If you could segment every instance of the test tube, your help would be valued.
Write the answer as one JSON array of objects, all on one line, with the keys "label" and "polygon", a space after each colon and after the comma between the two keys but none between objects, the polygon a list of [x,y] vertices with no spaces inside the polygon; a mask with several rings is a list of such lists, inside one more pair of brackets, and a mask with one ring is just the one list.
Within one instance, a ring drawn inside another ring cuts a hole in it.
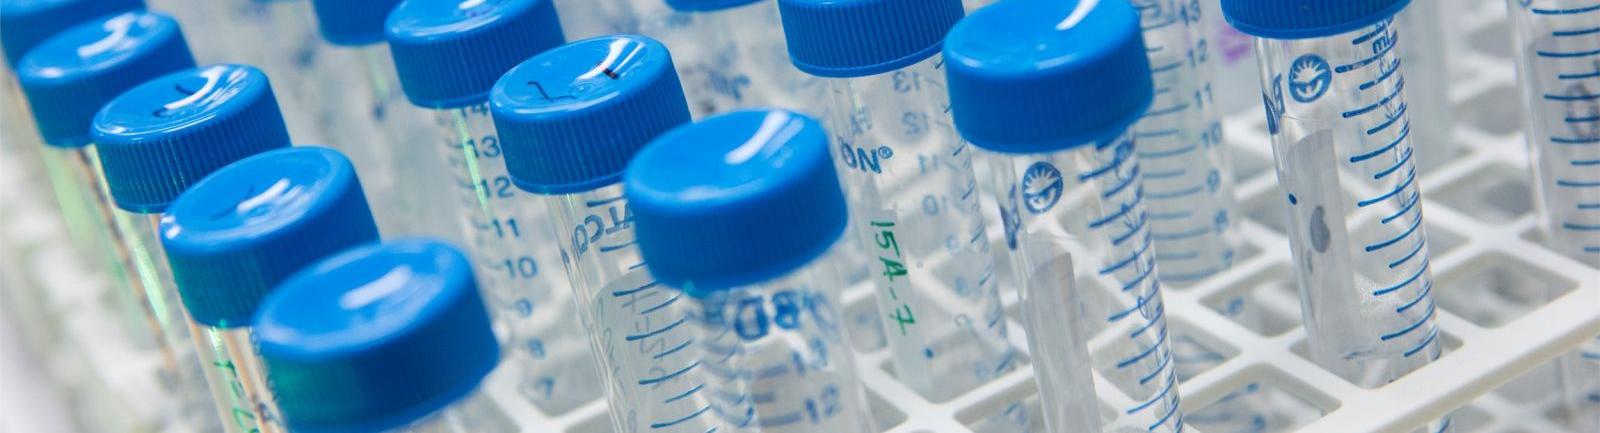
[{"label": "test tube", "polygon": [[116,208],[112,210],[122,268],[135,270],[135,282],[161,331],[158,337],[166,351],[167,372],[184,421],[199,431],[219,431],[221,427],[211,407],[190,331],[164,250],[159,241],[160,214],[190,185],[227,164],[261,152],[289,146],[289,137],[267,78],[259,69],[241,65],[212,65],[170,73],[131,88],[105,105],[93,119],[92,134],[108,194]]},{"label": "test tube", "polygon": [[[707,394],[692,396],[699,381],[695,352],[681,347],[693,340],[693,331],[687,326],[669,326],[685,316],[685,310],[672,307],[679,296],[654,282],[635,246],[633,214],[621,186],[622,172],[637,150],[668,129],[690,122],[689,110],[667,46],[645,36],[613,34],[560,46],[525,61],[500,78],[489,98],[510,177],[519,188],[535,197],[524,197],[522,206],[548,207],[550,224],[536,228],[555,234],[573,293],[562,293],[547,302],[576,302],[604,385],[614,431],[627,431],[649,425],[648,431],[700,433],[708,431]],[[680,372],[676,379],[659,380],[663,372]],[[559,394],[578,390],[558,389]]]},{"label": "test tube", "polygon": [[[487,103],[494,83],[512,67],[534,55],[565,42],[556,11],[550,0],[458,1],[404,1],[387,18],[386,33],[403,90],[412,104],[428,109],[435,120],[437,158],[449,163],[450,177],[431,180],[452,185],[453,197],[430,197],[430,204],[455,208],[470,252],[497,320],[512,328],[511,352],[523,358],[517,362],[526,368],[518,386],[523,396],[548,413],[561,413],[601,397],[598,375],[590,365],[589,348],[572,301],[540,302],[570,293],[559,272],[560,254],[545,222],[548,216],[544,208],[521,206],[527,195],[514,185],[503,160],[503,150]],[[557,389],[578,391],[570,394],[556,394]]]},{"label": "test tube", "polygon": [[[639,250],[658,282],[687,296],[682,306],[689,313],[669,327],[686,325],[696,330],[693,344],[685,342],[686,349],[698,352],[700,375],[708,384],[685,395],[712,401],[712,411],[724,424],[717,431],[777,433],[876,432],[843,330],[839,296],[843,288],[835,267],[839,242],[849,224],[846,201],[828,153],[829,136],[817,121],[792,111],[736,111],[668,132],[640,151],[623,176],[624,191],[634,213]],[[668,371],[661,380],[680,380]]]},{"label": "test tube", "polygon": [[346,0],[312,0],[321,35],[327,46],[320,51],[319,79],[308,80],[321,84],[323,94],[342,96],[325,98],[328,110],[345,113],[329,139],[346,144],[341,150],[365,153],[366,161],[351,157],[359,172],[382,233],[394,236],[425,236],[446,238],[459,243],[463,242],[454,209],[431,201],[440,197],[451,197],[454,191],[451,183],[438,181],[450,177],[449,167],[437,157],[435,132],[427,111],[410,104],[399,87],[399,78],[389,48],[384,39],[384,21],[399,0],[354,1]]},{"label": "test tube", "polygon": [[460,251],[442,242],[423,239],[404,239],[354,248],[310,265],[283,282],[262,301],[253,323],[263,364],[290,432],[349,432],[510,433],[518,430],[495,417],[491,401],[476,390],[499,362],[501,352],[468,258]]},{"label": "test tube", "polygon": [[[1555,250],[1589,266],[1600,267],[1600,62],[1600,1],[1588,0],[1507,1],[1515,48],[1530,164],[1536,179],[1534,187],[1545,240]],[[1600,431],[1600,338],[1559,360],[1568,408],[1579,431]]]},{"label": "test tube", "polygon": [[350,247],[377,241],[379,234],[350,160],[336,151],[314,146],[268,151],[233,163],[192,185],[169,206],[160,224],[161,242],[190,321],[189,325],[206,380],[225,433],[272,433],[285,431],[276,415],[254,345],[249,321],[260,302],[285,278],[306,265]]},{"label": "test tube", "polygon": [[[1133,128],[1153,103],[1155,74],[1146,53],[1139,13],[1126,1],[1092,1],[1069,4],[1042,2],[1003,2],[987,7],[955,28],[945,46],[954,118],[962,135],[979,148],[990,166],[992,191],[1005,225],[1006,242],[1017,278],[1047,424],[1056,432],[1103,431],[1181,432],[1183,421],[1158,269],[1141,177],[1140,153]],[[1098,400],[1074,401],[1068,399],[1096,394],[1118,409],[1103,430],[1095,428]],[[1111,387],[1092,389],[1089,372],[1092,367]]]},{"label": "test tube", "polygon": [[1007,341],[1003,308],[998,296],[995,267],[980,207],[969,147],[951,126],[940,45],[949,29],[964,14],[960,0],[783,0],[779,2],[792,60],[799,70],[830,79],[832,102],[829,110],[836,162],[851,202],[855,224],[876,288],[878,306],[889,341],[896,377],[929,400],[943,401],[1007,373],[1015,367],[1014,350]]},{"label": "test tube", "polygon": [[[1256,49],[1261,66],[1268,131],[1271,135],[1279,184],[1287,194],[1290,245],[1302,301],[1302,312],[1313,358],[1325,367],[1360,386],[1379,387],[1441,356],[1418,178],[1397,44],[1403,43],[1393,17],[1409,2],[1405,0],[1323,0],[1286,3],[1270,0],[1224,0],[1223,10],[1234,27],[1258,37]],[[1427,429],[1435,433],[1449,426],[1442,419]]]},{"label": "test tube", "polygon": [[[18,77],[32,109],[39,135],[46,145],[38,152],[68,226],[95,269],[104,270],[113,287],[103,298],[121,317],[120,335],[142,349],[158,348],[156,320],[144,304],[145,294],[132,280],[133,269],[121,267],[123,252],[112,228],[112,207],[105,197],[99,163],[90,135],[90,125],[97,110],[120,93],[150,78],[195,66],[177,22],[164,14],[131,11],[97,17],[63,30],[43,42],[16,63]],[[47,312],[63,307],[45,305]],[[49,294],[48,298],[60,298],[63,294]]]},{"label": "test tube", "polygon": [[1133,129],[1143,173],[1143,199],[1147,200],[1148,220],[1161,273],[1160,281],[1169,287],[1188,288],[1232,266],[1242,242],[1235,223],[1236,207],[1233,195],[1233,175],[1214,95],[1212,53],[1203,33],[1198,2],[1177,2],[1170,0],[1139,0],[1132,2],[1139,11],[1155,88],[1153,105]]}]

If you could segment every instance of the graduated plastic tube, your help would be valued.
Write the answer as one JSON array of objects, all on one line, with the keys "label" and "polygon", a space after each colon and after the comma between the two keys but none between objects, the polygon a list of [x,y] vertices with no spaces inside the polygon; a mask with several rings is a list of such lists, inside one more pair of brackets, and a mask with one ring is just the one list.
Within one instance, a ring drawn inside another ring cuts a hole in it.
[{"label": "graduated plastic tube", "polygon": [[1214,95],[1212,49],[1201,29],[1199,3],[1147,0],[1133,2],[1139,13],[1156,91],[1152,106],[1134,128],[1150,224],[1163,284],[1180,288],[1190,287],[1232,266],[1242,242],[1237,229],[1232,170]]},{"label": "graduated plastic tube", "polygon": [[384,22],[399,0],[359,1],[337,0],[312,0],[321,36],[326,46],[319,51],[318,79],[308,80],[318,85],[322,94],[342,96],[321,98],[326,110],[344,114],[330,134],[330,141],[344,144],[336,148],[352,155],[383,233],[390,236],[428,236],[446,238],[465,245],[454,209],[434,202],[441,197],[450,197],[456,192],[452,183],[439,181],[450,176],[449,167],[438,157],[436,133],[427,111],[413,105],[405,98],[389,48],[384,39]]},{"label": "graduated plastic tube", "polygon": [[268,433],[285,431],[276,413],[252,338],[251,319],[262,299],[290,274],[311,263],[344,249],[378,240],[378,231],[351,162],[339,152],[318,146],[272,150],[228,165],[192,186],[169,206],[160,224],[161,241],[189,318],[198,356],[226,433]]},{"label": "graduated plastic tube", "polygon": [[[253,322],[263,362],[290,432],[343,432],[514,433],[519,429],[477,389],[499,362],[501,354],[485,303],[472,272],[473,266],[462,252],[442,242],[424,239],[403,239],[353,248],[315,263],[290,277],[262,302]],[[449,356],[421,356],[417,354],[445,354]]]},{"label": "graduated plastic tube", "polygon": [[964,15],[960,0],[781,0],[779,4],[793,62],[803,72],[829,79],[832,101],[828,109],[835,161],[852,204],[853,224],[865,257],[851,261],[865,263],[875,285],[881,321],[887,333],[896,377],[925,397],[940,402],[998,377],[1015,368],[1015,350],[1009,345],[990,244],[986,237],[970,147],[951,126],[940,45],[950,27]]},{"label": "graduated plastic tube", "polygon": [[[1554,249],[1587,265],[1600,267],[1600,62],[1600,1],[1586,0],[1507,1],[1523,99],[1523,111],[1531,165],[1536,178],[1535,189],[1545,239]],[[1581,431],[1600,431],[1600,337],[1559,360],[1568,408],[1573,412],[1574,427]]]},{"label": "graduated plastic tube", "polygon": [[210,406],[202,371],[220,367],[200,364],[188,315],[183,307],[166,254],[160,242],[160,214],[191,185],[223,166],[258,153],[289,146],[289,137],[266,75],[256,68],[239,65],[214,65],[174,72],[140,84],[108,103],[94,119],[93,132],[110,198],[117,207],[112,214],[126,268],[133,269],[171,355],[168,361],[180,387],[172,392],[183,405],[183,415],[192,428],[219,432],[223,427],[216,413],[205,409]]},{"label": "graduated plastic tube", "polygon": [[429,205],[450,207],[456,211],[469,254],[475,263],[496,320],[511,328],[508,349],[523,370],[517,381],[519,393],[548,413],[562,413],[601,397],[598,375],[589,364],[588,347],[570,293],[559,273],[560,253],[547,226],[547,211],[541,207],[519,206],[529,198],[513,184],[504,161],[504,152],[487,103],[494,83],[513,66],[565,41],[551,0],[512,0],[493,2],[469,1],[404,1],[388,16],[385,32],[403,90],[412,104],[429,110],[434,118],[435,157],[449,164],[449,177],[430,180],[449,185],[450,196],[429,198]]},{"label": "graduated plastic tube", "polygon": [[634,215],[621,187],[622,171],[638,150],[665,130],[689,122],[689,112],[668,48],[651,38],[634,35],[612,35],[571,43],[531,58],[501,77],[489,98],[511,179],[527,194],[519,205],[548,208],[552,230],[561,250],[565,269],[604,383],[614,430],[701,433],[714,425],[696,351],[688,347],[694,339],[692,327],[682,324],[688,314],[679,304],[681,296],[653,280],[635,245]]},{"label": "graduated plastic tube", "polygon": [[[956,27],[945,44],[956,125],[990,165],[989,188],[1005,225],[1006,244],[1012,257],[1047,424],[1055,432],[1099,431],[1098,400],[1081,397],[1095,394],[1118,410],[1103,431],[1179,432],[1183,422],[1169,337],[1145,190],[1141,186],[1140,152],[1131,128],[1151,104],[1153,93],[1151,68],[1135,8],[1123,1],[1086,1],[1073,4],[1015,2],[990,5]],[[1094,389],[1091,372],[1098,372],[1112,387]]]},{"label": "graduated plastic tube", "polygon": [[[1379,387],[1438,358],[1441,351],[1423,217],[1415,150],[1411,145],[1412,124],[1406,110],[1405,82],[1397,45],[1405,43],[1392,17],[1407,4],[1406,0],[1323,1],[1303,2],[1304,11],[1268,0],[1227,0],[1222,5],[1234,27],[1258,37],[1256,49],[1266,87],[1263,96],[1279,181],[1288,204],[1290,244],[1302,301],[1302,311],[1313,358],[1326,368],[1361,386]],[[1428,427],[1429,433],[1447,429],[1449,420],[1439,420]]]},{"label": "graduated plastic tube", "polygon": [[[70,233],[95,270],[104,270],[112,285],[109,293],[92,295],[95,302],[107,302],[120,317],[119,328],[103,335],[124,338],[140,349],[166,349],[159,338],[156,318],[145,302],[146,294],[134,277],[134,269],[122,267],[124,254],[113,228],[112,206],[106,197],[99,162],[90,134],[92,120],[98,109],[124,91],[144,81],[167,73],[195,66],[177,22],[160,13],[126,12],[94,18],[63,30],[43,42],[17,62],[20,82],[31,106],[39,136],[47,146],[38,151]],[[59,301],[76,297],[68,293],[49,293],[43,299]],[[47,301],[44,312],[71,307]]]},{"label": "graduated plastic tube", "polygon": [[624,176],[624,190],[634,214],[640,251],[659,282],[686,297],[679,305],[690,313],[670,326],[694,328],[696,337],[684,349],[699,354],[699,370],[707,385],[691,394],[710,397],[710,411],[723,423],[716,431],[778,433],[866,432],[875,430],[842,325],[839,295],[843,287],[833,263],[850,219],[828,150],[828,135],[816,121],[792,111],[736,111],[668,132],[639,153]]}]

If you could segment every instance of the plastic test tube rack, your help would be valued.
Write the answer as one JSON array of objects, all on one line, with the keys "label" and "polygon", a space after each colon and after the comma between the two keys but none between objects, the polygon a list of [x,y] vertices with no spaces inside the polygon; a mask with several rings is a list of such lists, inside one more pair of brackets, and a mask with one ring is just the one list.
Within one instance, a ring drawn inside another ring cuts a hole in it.
[{"label": "plastic test tube rack", "polygon": [[[1550,416],[1557,392],[1531,374],[1600,331],[1600,269],[1587,267],[1541,246],[1537,220],[1533,212],[1526,152],[1517,118],[1515,75],[1502,2],[1475,0],[1455,25],[1465,48],[1451,53],[1451,96],[1457,112],[1456,138],[1465,150],[1451,161],[1421,174],[1428,209],[1428,225],[1446,355],[1433,364],[1380,389],[1362,389],[1316,366],[1304,356],[1304,333],[1299,324],[1299,303],[1289,271],[1287,241],[1281,230],[1283,198],[1273,175],[1265,121],[1257,108],[1231,114],[1224,122],[1238,180],[1237,193],[1245,218],[1241,228],[1249,242],[1232,269],[1192,288],[1165,290],[1173,338],[1190,338],[1224,360],[1181,383],[1184,408],[1188,414],[1204,413],[1211,404],[1246,389],[1269,397],[1269,430],[1308,433],[1373,433],[1407,431],[1455,409],[1453,430],[1487,433],[1564,432]],[[946,401],[930,402],[897,381],[889,370],[889,352],[870,331],[877,325],[851,327],[857,349],[867,348],[857,361],[884,433],[972,433],[1006,420],[1038,418],[1031,367],[1025,366],[990,383]],[[68,320],[66,341],[89,341],[91,331],[113,323],[92,324],[92,317],[110,317],[104,307],[74,294],[106,280],[84,275],[85,264],[72,262],[47,193],[15,188],[0,191],[0,235],[8,244],[0,259],[11,272],[0,284],[39,284],[46,293],[64,294],[57,303],[79,308]],[[118,397],[78,408],[86,432],[101,431],[92,420],[109,416],[154,417],[156,408],[139,405],[153,385],[156,362],[126,345],[72,345],[82,364],[53,367],[52,375],[80,388]],[[484,385],[499,404],[505,422],[533,432],[602,433],[609,431],[604,402],[597,400],[560,414],[545,414],[521,397],[514,380],[498,380],[499,372]],[[846,321],[874,316],[872,288],[862,284],[845,292]],[[11,153],[0,153],[0,179],[23,179],[38,168],[25,166]],[[1262,324],[1245,327],[1221,313],[1239,307],[1255,309]],[[1552,285],[1569,291],[1565,297],[1545,303],[1543,291]],[[1017,329],[1014,292],[1006,288],[1012,329]],[[1026,350],[1021,331],[1009,335],[1014,346]],[[998,238],[999,224],[991,224],[991,237]]]}]

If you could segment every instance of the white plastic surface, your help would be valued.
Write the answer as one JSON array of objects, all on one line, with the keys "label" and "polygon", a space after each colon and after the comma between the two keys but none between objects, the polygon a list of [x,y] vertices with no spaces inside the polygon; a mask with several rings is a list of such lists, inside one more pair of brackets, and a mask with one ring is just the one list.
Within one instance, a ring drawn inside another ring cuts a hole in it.
[{"label": "white plastic surface", "polygon": [[[1424,172],[1422,180],[1446,356],[1384,388],[1362,389],[1322,369],[1302,356],[1304,335],[1299,326],[1299,304],[1289,272],[1287,240],[1280,230],[1283,200],[1270,166],[1271,155],[1262,114],[1254,108],[1230,116],[1225,124],[1239,182],[1236,190],[1246,218],[1241,229],[1249,242],[1233,268],[1192,288],[1165,290],[1174,338],[1191,338],[1226,360],[1182,382],[1183,407],[1190,416],[1243,389],[1270,400],[1266,432],[1369,433],[1406,432],[1456,409],[1453,431],[1460,433],[1594,433],[1563,430],[1554,416],[1555,388],[1541,374],[1551,360],[1600,334],[1600,272],[1542,247],[1532,204],[1525,147],[1519,131],[1514,74],[1503,7],[1498,1],[1462,2],[1470,10],[1448,24],[1468,43],[1451,55],[1452,95],[1456,110],[1456,138],[1465,150],[1453,160]],[[881,337],[856,331],[873,326],[851,328],[856,346],[876,346],[857,357],[877,417],[889,433],[991,433],[1037,412],[1026,406],[1035,389],[1028,365],[949,401],[929,401],[894,379]],[[48,212],[49,194],[13,191],[0,192],[0,230],[5,242],[0,271],[63,297],[58,301],[83,308],[74,317],[105,313],[104,307],[81,296],[86,285],[103,284],[104,279],[80,277],[83,266],[68,259],[62,229]],[[121,431],[91,428],[107,416],[137,418],[154,416],[160,408],[148,394],[156,385],[154,355],[137,353],[125,345],[94,342],[97,325],[84,316],[67,320],[74,356],[85,354],[86,367],[58,362],[53,375],[72,384],[70,396],[80,398],[112,389],[120,403],[72,408],[89,420],[83,431]],[[528,432],[602,433],[610,431],[603,402],[595,401],[559,414],[545,414],[524,398],[512,371],[499,371],[484,387],[508,421]],[[843,298],[850,321],[874,316],[872,289],[864,285],[849,289]],[[0,153],[0,180],[17,181],[29,170],[10,149]],[[1246,328],[1221,312],[1238,307],[1258,309],[1262,325]],[[1541,294],[1550,285],[1570,289],[1564,297],[1546,303]],[[1010,340],[1020,350],[1026,350],[1023,328],[1012,322]],[[1013,322],[1015,318],[1015,290],[1003,287]]]}]

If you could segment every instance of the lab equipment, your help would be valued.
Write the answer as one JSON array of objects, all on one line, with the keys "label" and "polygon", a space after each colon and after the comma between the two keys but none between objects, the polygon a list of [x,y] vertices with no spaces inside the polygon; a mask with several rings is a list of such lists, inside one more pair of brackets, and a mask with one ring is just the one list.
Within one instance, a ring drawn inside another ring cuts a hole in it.
[{"label": "lab equipment", "polygon": [[496,318],[511,328],[512,347],[526,373],[519,387],[524,396],[548,413],[562,413],[600,397],[602,393],[574,303],[564,299],[570,291],[556,269],[562,259],[546,223],[548,217],[545,208],[517,206],[527,198],[512,182],[503,159],[503,149],[491,118],[488,99],[495,82],[512,67],[534,55],[565,43],[557,14],[550,0],[453,1],[405,1],[392,11],[386,22],[386,34],[404,93],[413,104],[430,110],[435,120],[437,158],[449,163],[450,177],[431,180],[450,184],[455,196],[430,198],[429,204],[454,208]]},{"label": "lab equipment", "polygon": [[689,313],[668,327],[686,326],[695,329],[695,340],[683,342],[685,349],[698,352],[698,373],[665,372],[660,381],[707,381],[682,395],[712,402],[710,411],[724,423],[717,431],[777,433],[875,431],[842,325],[839,295],[843,285],[835,269],[836,253],[849,224],[845,198],[828,152],[829,136],[817,121],[794,112],[775,110],[731,112],[668,132],[640,151],[624,175],[624,191],[635,216],[637,240],[643,258],[660,283],[688,297],[678,308]]},{"label": "lab equipment", "polygon": [[274,408],[251,336],[250,319],[263,299],[283,280],[304,266],[345,249],[378,240],[378,231],[351,162],[335,150],[317,147],[297,147],[264,152],[226,166],[194,184],[169,206],[160,224],[161,241],[186,312],[213,403],[217,406],[223,431],[233,433],[269,433],[285,431]]},{"label": "lab equipment", "polygon": [[[515,185],[532,196],[519,196],[519,206],[548,208],[550,224],[527,229],[551,232],[558,243],[572,293],[553,294],[547,302],[577,303],[610,406],[611,424],[615,431],[706,432],[713,414],[706,413],[710,394],[693,395],[699,385],[696,351],[683,349],[694,339],[691,327],[681,326],[686,310],[672,307],[680,297],[654,280],[635,246],[634,216],[621,186],[622,172],[635,153],[658,135],[690,120],[689,110],[669,50],[658,41],[639,35],[611,35],[575,42],[543,52],[512,69],[499,80],[488,98],[509,174]],[[678,380],[659,380],[664,372],[678,372]]]},{"label": "lab equipment", "polygon": [[515,432],[476,390],[496,366],[501,354],[490,319],[466,255],[445,243],[424,239],[405,239],[353,248],[320,261],[291,276],[262,301],[253,323],[262,359],[288,428],[295,432],[364,432],[503,433]]},{"label": "lab equipment", "polygon": [[173,380],[170,392],[181,405],[180,414],[190,427],[207,432],[222,429],[211,407],[188,324],[159,235],[160,215],[185,189],[217,169],[248,156],[289,145],[289,138],[267,77],[257,68],[240,65],[212,65],[169,73],[134,87],[107,103],[93,118],[92,135],[109,197],[116,206],[112,213],[122,266],[135,272],[137,283],[160,331],[161,344],[167,349],[166,372]]},{"label": "lab equipment", "polygon": [[[113,287],[103,295],[120,317],[119,331],[109,330],[115,335],[131,339],[137,347],[160,349],[155,322],[145,304],[145,294],[131,281],[133,269],[120,267],[123,261],[112,226],[112,209],[104,195],[98,157],[90,137],[90,122],[98,109],[122,92],[150,78],[195,66],[178,24],[165,14],[131,11],[94,18],[63,30],[38,45],[15,64],[22,89],[28,98],[44,148],[38,152],[70,232],[77,235],[78,246],[98,269],[104,269]],[[60,298],[64,294],[50,294],[49,298]],[[57,310],[47,304],[45,312]]]},{"label": "lab equipment", "polygon": [[[1523,101],[1522,111],[1540,218],[1544,237],[1553,249],[1589,266],[1600,267],[1600,1],[1576,1],[1531,0],[1506,2],[1513,30],[1513,43]],[[1567,403],[1575,426],[1584,431],[1600,430],[1600,337],[1559,361]],[[1551,292],[1552,299],[1561,293]]]},{"label": "lab equipment", "polygon": [[1600,4],[1592,1],[1536,1],[1508,2],[1514,32],[1519,76],[1523,97],[1523,112],[1528,129],[1526,134],[1543,228],[1552,248],[1591,266],[1600,267],[1600,67],[1594,63],[1600,56]]},{"label": "lab equipment", "polygon": [[[955,28],[945,47],[954,120],[962,135],[980,149],[990,165],[993,196],[1005,225],[1005,244],[1011,253],[1040,387],[1048,424],[1054,432],[1097,431],[1097,400],[1071,401],[1071,397],[1097,394],[1117,408],[1103,431],[1181,432],[1183,422],[1158,267],[1145,190],[1141,186],[1140,153],[1132,127],[1151,106],[1159,76],[1152,72],[1137,10],[1125,1],[1084,1],[1075,3],[1021,2],[992,4]],[[1090,367],[1104,379],[1109,387],[1091,388]]]},{"label": "lab equipment", "polygon": [[453,208],[432,202],[437,197],[451,197],[455,191],[450,183],[437,181],[450,177],[449,167],[437,156],[435,132],[427,112],[410,104],[399,87],[399,77],[384,37],[384,21],[399,0],[360,1],[338,0],[311,0],[322,38],[327,45],[319,51],[318,79],[309,80],[319,85],[318,94],[332,95],[321,100],[328,111],[342,113],[330,134],[330,139],[343,145],[336,148],[346,152],[361,152],[367,160],[350,157],[359,172],[382,233],[393,236],[426,236],[445,238],[464,245]]},{"label": "lab equipment", "polygon": [[[761,73],[773,72],[776,68],[758,72],[757,67],[784,64],[778,56],[785,52],[782,34],[773,30],[772,18],[776,12],[775,0],[659,0],[653,4],[641,5],[636,13],[641,18],[639,32],[656,38],[671,49],[694,117],[701,118],[741,108],[770,105],[771,83],[785,77]],[[758,52],[769,54],[761,58],[751,57]],[[770,61],[764,65],[756,60]]]},{"label": "lab equipment", "polygon": [[[1409,2],[1405,0],[1311,1],[1294,8],[1267,0],[1225,0],[1223,8],[1234,27],[1258,37],[1256,49],[1261,66],[1268,131],[1272,137],[1278,183],[1286,193],[1289,235],[1311,354],[1320,365],[1360,386],[1381,386],[1440,357],[1441,352],[1419,185],[1399,55],[1400,31],[1392,17]],[[1429,433],[1446,430],[1449,420],[1438,420],[1428,427]]]},{"label": "lab equipment", "polygon": [[943,73],[944,61],[938,51],[948,29],[964,15],[960,0],[783,0],[779,2],[792,61],[803,72],[829,79],[832,99],[829,110],[835,157],[856,218],[854,228],[866,256],[852,263],[867,263],[876,285],[880,317],[889,337],[895,374],[902,382],[931,400],[942,401],[1004,375],[1016,366],[1015,352],[1006,340],[1006,326],[997,287],[996,270],[988,242],[968,145],[951,126]]},{"label": "lab equipment", "polygon": [[1426,172],[1453,160],[1462,150],[1458,141],[1454,136],[1454,107],[1450,100],[1449,87],[1453,80],[1447,67],[1451,62],[1452,53],[1447,50],[1448,35],[1443,31],[1446,15],[1442,9],[1446,2],[1455,7],[1455,3],[1448,0],[1411,0],[1411,4],[1394,16],[1394,20],[1398,27],[1406,30],[1409,37],[1397,48],[1407,79],[1407,112],[1427,121],[1414,124],[1412,141],[1416,154],[1416,164],[1419,170]]},{"label": "lab equipment", "polygon": [[1156,259],[1161,269],[1160,282],[1170,287],[1187,288],[1231,267],[1237,258],[1242,241],[1238,233],[1231,161],[1223,142],[1223,130],[1217,110],[1212,81],[1214,67],[1210,45],[1201,30],[1199,3],[1167,0],[1139,0],[1133,2],[1139,13],[1155,87],[1154,103],[1133,130],[1142,173],[1143,196],[1149,213],[1142,217],[1151,227]]}]

